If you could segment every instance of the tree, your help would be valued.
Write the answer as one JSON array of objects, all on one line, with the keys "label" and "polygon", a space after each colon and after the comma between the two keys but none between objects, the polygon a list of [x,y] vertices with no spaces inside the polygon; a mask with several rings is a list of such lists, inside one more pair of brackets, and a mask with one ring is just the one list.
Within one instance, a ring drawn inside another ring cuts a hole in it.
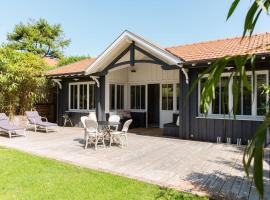
[{"label": "tree", "polygon": [[[217,87],[218,82],[228,63],[234,63],[235,67],[234,71],[230,75],[229,79],[233,78],[234,76],[238,76],[242,81],[245,88],[252,93],[255,82],[252,86],[248,81],[245,65],[250,64],[254,75],[256,67],[254,62],[256,57],[255,55],[247,55],[245,56],[227,56],[214,62],[210,67],[205,70],[195,83],[193,83],[192,88],[190,92],[194,89],[197,83],[205,74],[209,74],[207,80],[204,84],[202,91],[200,104],[204,112],[207,113],[211,102],[215,97],[215,91],[212,89]],[[266,110],[268,110],[265,115],[265,118],[263,122],[256,131],[251,143],[246,146],[243,157],[243,164],[245,172],[249,177],[249,171],[251,168],[253,162],[253,168],[252,170],[254,182],[257,190],[262,198],[264,194],[263,173],[263,159],[265,139],[267,134],[266,130],[270,124],[270,113],[266,106]],[[268,11],[270,3],[270,0],[251,0],[252,3],[245,17],[244,28],[242,37],[249,35],[251,36],[253,32],[257,22],[262,13],[266,13],[268,15]],[[236,9],[239,4],[240,0],[234,0],[228,12],[227,20],[232,16]],[[240,89],[239,91],[237,84],[233,90],[233,95],[235,98],[239,97]],[[234,117],[236,114],[238,101],[234,101],[233,110]],[[269,93],[270,88],[263,86],[265,91]],[[228,79],[227,88],[229,81]]]},{"label": "tree", "polygon": [[7,46],[16,50],[27,52],[31,52],[42,57],[60,58],[63,56],[62,52],[63,48],[67,47],[70,43],[70,39],[65,39],[64,34],[62,28],[60,24],[51,25],[44,19],[40,19],[37,21],[31,20],[26,24],[21,23],[16,25],[12,33],[8,33],[7,36],[8,43]]},{"label": "tree", "polygon": [[61,59],[60,60],[58,64],[58,66],[62,66],[76,62],[84,59],[89,58],[89,56],[70,56],[68,57],[64,57]]},{"label": "tree", "polygon": [[0,48],[0,112],[4,112],[10,114],[8,115],[13,115],[17,113],[23,114],[27,110],[33,109],[34,105],[38,100],[46,98],[46,91],[43,87],[47,87],[47,80],[43,75],[46,69],[45,63],[41,57],[28,52],[19,52],[10,48]]}]

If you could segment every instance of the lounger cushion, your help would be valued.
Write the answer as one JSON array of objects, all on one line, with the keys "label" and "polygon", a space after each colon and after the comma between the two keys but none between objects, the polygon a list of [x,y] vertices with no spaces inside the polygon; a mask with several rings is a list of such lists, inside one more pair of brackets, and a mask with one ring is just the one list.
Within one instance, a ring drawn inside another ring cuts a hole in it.
[{"label": "lounger cushion", "polygon": [[38,113],[37,111],[26,111],[26,115],[30,123],[34,124],[41,123],[42,121],[41,117]]},{"label": "lounger cushion", "polygon": [[40,121],[42,122],[37,122],[34,124],[41,126],[46,127],[59,126],[55,123],[45,122]]},{"label": "lounger cushion", "polygon": [[8,120],[8,118],[5,113],[0,113],[0,120]]},{"label": "lounger cushion", "polygon": [[8,124],[10,125],[1,125],[0,123],[0,129],[2,129],[8,131],[23,130],[25,129],[23,128],[12,125]]},{"label": "lounger cushion", "polygon": [[8,120],[0,120],[0,129],[8,131],[23,130],[24,130],[24,128],[16,126],[12,124],[10,124]]}]

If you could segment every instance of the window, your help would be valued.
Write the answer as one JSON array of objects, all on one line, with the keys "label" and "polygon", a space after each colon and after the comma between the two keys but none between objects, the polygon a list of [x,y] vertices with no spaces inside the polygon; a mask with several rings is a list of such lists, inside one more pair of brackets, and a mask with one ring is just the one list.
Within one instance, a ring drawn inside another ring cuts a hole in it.
[{"label": "window", "polygon": [[173,110],[173,84],[162,84],[162,110]]},{"label": "window", "polygon": [[[255,81],[255,91],[253,92],[249,91],[243,84],[239,77],[236,76],[231,79],[229,79],[230,74],[223,74],[220,80],[218,85],[215,89],[215,99],[213,99],[211,105],[209,109],[208,114],[228,114],[233,113],[234,108],[236,115],[245,116],[262,116],[266,113],[266,109],[268,94],[262,94],[262,90],[261,86],[264,84],[268,85],[268,71],[255,71],[255,77],[253,77],[251,72],[247,72],[247,79],[251,86],[253,85],[253,81]],[[199,83],[199,91],[201,95],[204,82],[205,82],[206,78],[203,78]],[[238,95],[233,97],[233,94],[238,90]],[[201,108],[199,106],[199,112],[203,113]]]},{"label": "window", "polygon": [[114,110],[115,108],[115,85],[114,84],[110,84],[110,90],[109,94],[110,98],[110,110]]},{"label": "window", "polygon": [[258,74],[256,75],[257,91],[257,108],[256,106],[257,115],[265,115],[266,113],[267,99],[267,95],[262,93],[263,92],[261,87],[262,85],[267,83],[267,78],[266,74]]},{"label": "window", "polygon": [[70,85],[70,109],[78,109],[78,105],[77,103],[78,97],[77,99],[78,91],[78,85]]},{"label": "window", "polygon": [[176,109],[179,110],[179,99],[180,101],[179,96],[180,89],[179,86],[181,85],[177,84],[176,85]]},{"label": "window", "polygon": [[95,85],[93,84],[89,84],[89,110],[94,109],[95,109]]},{"label": "window", "polygon": [[130,87],[130,105],[131,109],[145,109],[145,85],[134,85]]},{"label": "window", "polygon": [[[241,81],[239,77],[234,77],[233,80],[233,85],[232,90],[240,93],[239,94],[239,95],[233,97],[233,103],[236,107],[235,113],[238,115],[251,115],[252,113],[252,94],[247,88],[243,86],[243,82]],[[250,84],[251,86],[252,84],[252,79],[251,75],[248,75],[247,78]]]},{"label": "window", "polygon": [[80,101],[79,105],[79,109],[86,110],[87,110],[87,84],[80,84],[79,87],[80,88],[79,93],[80,94],[79,97],[79,103]]},{"label": "window", "polygon": [[229,107],[228,106],[229,99],[228,93],[229,95],[229,87],[227,87],[229,79],[229,77],[221,77],[221,78],[218,85],[215,89],[215,99],[213,99],[212,104],[212,113],[215,114],[228,114]]},{"label": "window", "polygon": [[74,110],[90,110],[95,108],[95,93],[94,84],[90,83],[71,83],[69,86],[69,109]]},{"label": "window", "polygon": [[120,109],[124,109],[124,85],[120,85],[110,84],[110,94],[109,92],[110,98],[110,110]]}]

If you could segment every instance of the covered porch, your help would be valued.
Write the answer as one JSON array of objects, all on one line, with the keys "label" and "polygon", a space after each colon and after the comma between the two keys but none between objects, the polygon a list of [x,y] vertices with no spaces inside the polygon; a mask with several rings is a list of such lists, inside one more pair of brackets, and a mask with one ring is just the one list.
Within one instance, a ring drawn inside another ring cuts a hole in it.
[{"label": "covered porch", "polygon": [[149,42],[141,37],[130,32],[125,31],[98,57],[84,64],[81,71],[75,70],[76,63],[61,70],[63,72],[52,73],[49,77],[53,79],[58,85],[57,92],[57,114],[58,124],[63,125],[63,115],[67,114],[71,117],[72,121],[75,126],[81,126],[80,121],[81,116],[86,115],[90,112],[95,112],[97,116],[98,120],[104,120],[114,113],[120,115],[123,121],[129,118],[134,119],[131,128],[163,128],[164,124],[174,122],[179,114],[180,92],[180,76],[183,83],[188,81],[187,72],[181,65],[182,61],[179,57],[175,56],[162,48],[154,44]]}]

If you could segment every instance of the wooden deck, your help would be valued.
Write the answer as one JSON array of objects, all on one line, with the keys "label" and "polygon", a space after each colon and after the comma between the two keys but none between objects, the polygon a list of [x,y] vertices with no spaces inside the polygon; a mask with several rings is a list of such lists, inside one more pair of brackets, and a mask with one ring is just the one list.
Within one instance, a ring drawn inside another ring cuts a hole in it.
[{"label": "wooden deck", "polygon": [[[31,131],[27,131],[27,137],[17,137],[10,139],[4,136],[0,136],[0,145],[63,161],[90,168],[113,173],[144,181],[178,189],[184,191],[200,194],[206,194],[217,197],[218,200],[223,197],[227,199],[244,199],[259,200],[254,185],[245,177],[241,162],[243,149],[232,145],[218,144],[192,141],[168,138],[147,136],[135,134],[129,134],[129,146],[122,149],[117,146],[105,148],[100,147],[95,152],[91,147],[84,151],[83,144],[83,131],[79,128],[60,128],[58,133],[35,133]],[[269,172],[269,149],[266,149],[264,168],[264,176],[266,187],[266,195],[265,199],[270,199]]]}]

